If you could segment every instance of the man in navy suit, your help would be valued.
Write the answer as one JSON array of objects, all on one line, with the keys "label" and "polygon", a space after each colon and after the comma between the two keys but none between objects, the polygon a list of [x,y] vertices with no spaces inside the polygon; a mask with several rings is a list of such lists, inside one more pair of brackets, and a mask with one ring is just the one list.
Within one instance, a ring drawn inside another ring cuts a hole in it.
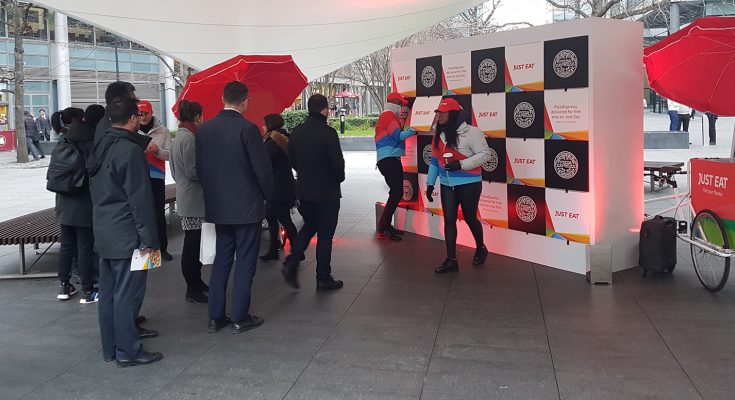
[{"label": "man in navy suit", "polygon": [[[234,80],[225,86],[223,94],[224,109],[215,117],[200,126],[196,136],[196,164],[197,174],[204,190],[205,204],[205,221],[215,224],[217,237],[215,257],[211,275],[208,308],[210,332],[216,332],[233,322],[233,333],[240,333],[263,325],[264,319],[249,313],[252,281],[255,273],[261,234],[261,222],[265,215],[264,200],[272,196],[273,186],[272,168],[261,138],[260,130],[243,116],[248,105],[248,87]],[[227,284],[235,256],[234,282],[231,317],[226,316]]]}]

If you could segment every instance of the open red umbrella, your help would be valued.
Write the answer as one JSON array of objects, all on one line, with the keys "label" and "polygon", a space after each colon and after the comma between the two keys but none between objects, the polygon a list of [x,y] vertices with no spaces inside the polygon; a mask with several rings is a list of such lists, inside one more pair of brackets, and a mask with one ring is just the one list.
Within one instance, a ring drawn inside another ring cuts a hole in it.
[{"label": "open red umbrella", "polygon": [[658,94],[701,111],[709,112],[723,116],[735,116],[735,17],[704,17],[696,20],[686,27],[644,50],[644,60],[650,85]]},{"label": "open red umbrella", "polygon": [[281,112],[292,104],[307,84],[307,79],[290,56],[256,55],[240,55],[233,58],[189,76],[185,86],[173,107],[173,112],[177,113],[179,102],[183,99],[199,102],[203,106],[204,112],[203,119],[207,120],[217,115],[223,107],[222,96],[224,85],[234,80],[244,83],[249,89],[249,101],[245,117],[260,127],[263,123],[263,117],[268,114]]}]

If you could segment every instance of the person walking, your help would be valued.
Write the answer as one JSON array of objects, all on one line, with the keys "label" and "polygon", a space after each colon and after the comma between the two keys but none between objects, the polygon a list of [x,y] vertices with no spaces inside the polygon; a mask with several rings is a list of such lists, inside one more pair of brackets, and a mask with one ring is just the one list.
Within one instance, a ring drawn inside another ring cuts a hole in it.
[{"label": "person walking", "polygon": [[469,112],[462,109],[457,101],[450,98],[442,99],[436,111],[436,123],[432,145],[432,155],[428,173],[426,195],[429,201],[433,201],[434,185],[437,177],[440,177],[440,192],[444,223],[444,230],[447,256],[440,266],[435,269],[435,273],[446,273],[458,270],[459,265],[457,260],[456,251],[458,207],[461,206],[464,218],[471,231],[476,243],[476,249],[472,264],[480,265],[485,262],[488,252],[484,244],[482,225],[477,217],[479,201],[482,188],[481,166],[491,158],[490,150],[482,131],[470,124],[471,116]]},{"label": "person walking", "polygon": [[[88,180],[80,193],[70,194],[56,193],[56,220],[60,224],[61,236],[61,243],[57,267],[60,283],[57,299],[66,301],[76,294],[77,290],[70,282],[72,267],[75,259],[82,285],[83,295],[80,300],[80,304],[88,304],[97,302],[98,296],[97,290],[94,286],[92,213],[92,204]],[[99,105],[90,105],[86,111],[72,107],[63,110],[63,120],[67,122],[68,130],[63,136],[79,150],[84,162],[92,150],[95,126],[104,115],[104,108]]]},{"label": "person walking", "polygon": [[327,118],[329,111],[327,98],[320,94],[314,94],[307,100],[309,115],[306,121],[294,129],[289,142],[289,159],[293,168],[297,173],[296,194],[300,203],[299,210],[304,219],[304,224],[292,243],[291,252],[284,264],[282,273],[288,285],[299,289],[298,274],[298,266],[312,237],[316,234],[318,238],[317,243],[316,291],[334,290],[343,287],[343,282],[332,277],[331,272],[331,264],[332,242],[338,221],[341,194],[340,185],[345,179],[345,163],[336,130],[327,124]]},{"label": "person walking", "polygon": [[168,261],[174,259],[167,251],[168,240],[167,237],[167,225],[165,213],[165,179],[166,169],[165,162],[170,159],[170,150],[172,142],[172,138],[170,133],[166,127],[162,124],[161,120],[153,115],[153,111],[152,104],[146,100],[141,100],[138,105],[139,109],[142,114],[140,132],[152,139],[148,147],[145,152],[148,162],[150,174],[150,182],[152,187],[154,198],[154,208],[158,230],[162,259]]},{"label": "person walking", "polygon": [[693,116],[693,112],[692,108],[683,104],[679,103],[679,106],[677,111],[679,123],[677,130],[680,131],[689,132],[689,126],[691,117]]},{"label": "person walking", "polygon": [[[273,190],[273,173],[262,140],[260,130],[252,123],[243,117],[248,105],[248,87],[237,81],[226,83],[223,93],[224,108],[217,116],[199,126],[196,136],[196,171],[204,191],[205,205],[205,220],[216,225],[216,253],[211,273],[208,309],[209,319],[208,330],[213,333],[232,323],[232,333],[241,333],[264,324],[263,318],[250,314],[251,288],[256,268],[262,223],[265,213],[264,200],[271,197]],[[235,256],[231,319],[226,314],[226,297],[228,280]]]},{"label": "person walking", "polygon": [[45,155],[40,145],[40,132],[38,126],[33,118],[28,111],[24,111],[24,123],[29,154],[33,155],[35,160],[45,158]]},{"label": "person walking", "polygon": [[274,177],[274,197],[266,202],[266,219],[268,223],[270,238],[268,251],[259,258],[263,260],[277,260],[279,256],[279,222],[283,226],[286,236],[292,246],[298,230],[291,219],[291,210],[295,201],[295,182],[288,156],[289,135],[284,128],[285,123],[280,114],[269,114],[264,117],[264,126],[266,131],[264,145],[266,151],[270,159]]},{"label": "person walking", "polygon": [[181,219],[182,228],[184,232],[184,241],[181,258],[181,270],[187,287],[185,298],[188,302],[199,303],[207,303],[208,299],[205,293],[209,291],[209,287],[204,283],[201,277],[202,264],[200,260],[200,253],[201,231],[205,213],[204,194],[196,172],[196,145],[195,136],[202,121],[203,109],[200,103],[181,100],[178,107],[179,128],[172,144],[170,166],[176,185],[177,212]]},{"label": "person walking", "polygon": [[41,133],[41,139],[44,139],[49,142],[51,138],[50,134],[51,130],[51,125],[49,120],[46,116],[45,110],[40,108],[39,112],[39,116],[36,120],[37,125]]},{"label": "person walking", "polygon": [[151,206],[153,199],[146,159],[144,152],[151,138],[138,134],[141,118],[135,99],[128,97],[113,99],[105,110],[111,126],[95,145],[94,149],[86,162],[90,177],[90,188],[93,207],[93,228],[95,240],[95,248],[100,258],[99,305],[99,319],[103,357],[105,361],[117,360],[118,366],[125,367],[156,362],[164,356],[160,353],[149,353],[142,348],[140,331],[136,324],[136,319],[145,295],[146,271],[131,271],[132,254],[135,249],[146,255],[159,247],[155,216]]},{"label": "person walking", "polygon": [[668,114],[670,119],[669,132],[679,131],[679,119],[678,112],[680,104],[670,99],[667,99]]},{"label": "person walking", "polygon": [[388,94],[385,109],[380,115],[375,127],[375,141],[377,156],[377,166],[389,188],[389,196],[379,222],[377,234],[377,239],[388,239],[400,242],[403,232],[392,226],[393,215],[403,195],[403,169],[400,158],[405,155],[405,140],[417,132],[411,127],[403,131],[400,115],[402,107],[407,106],[408,102],[401,94],[395,92]]},{"label": "person walking", "polygon": [[708,121],[709,143],[709,145],[716,145],[716,122],[718,118],[718,115],[708,112],[704,114],[706,114]]}]

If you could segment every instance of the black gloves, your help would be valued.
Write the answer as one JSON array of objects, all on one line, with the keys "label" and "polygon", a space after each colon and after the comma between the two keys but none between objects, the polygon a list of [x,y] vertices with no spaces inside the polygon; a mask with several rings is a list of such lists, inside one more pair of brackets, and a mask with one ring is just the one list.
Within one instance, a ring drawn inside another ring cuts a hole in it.
[{"label": "black gloves", "polygon": [[456,171],[461,169],[461,165],[459,160],[454,160],[447,164],[446,163],[445,169],[448,171]]},{"label": "black gloves", "polygon": [[427,185],[426,194],[426,196],[429,202],[433,202],[433,196],[434,186],[432,185]]}]

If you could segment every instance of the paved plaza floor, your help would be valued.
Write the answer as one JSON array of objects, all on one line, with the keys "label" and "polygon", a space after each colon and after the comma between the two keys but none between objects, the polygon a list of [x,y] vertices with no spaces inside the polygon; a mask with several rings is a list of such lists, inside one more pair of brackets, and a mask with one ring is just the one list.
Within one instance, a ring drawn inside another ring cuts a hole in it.
[{"label": "paved plaza floor", "polygon": [[[385,197],[385,186],[374,166],[374,152],[346,153],[348,169],[333,257],[334,276],[345,281],[344,289],[330,293],[314,292],[314,251],[311,247],[301,268],[301,290],[293,290],[282,281],[279,262],[258,262],[251,312],[266,318],[263,327],[237,336],[225,330],[215,334],[206,333],[206,305],[186,303],[179,263],[183,236],[174,215],[169,235],[174,261],[151,273],[142,313],[150,319],[144,326],[160,331],[160,337],[144,341],[146,349],[165,353],[162,362],[123,370],[101,359],[96,305],[80,305],[77,297],[67,302],[56,301],[56,280],[0,280],[0,399],[553,399],[733,399],[735,389],[735,282],[715,295],[704,290],[696,279],[687,247],[679,246],[679,264],[671,277],[642,279],[637,268],[615,274],[613,286],[590,286],[582,276],[514,259],[491,255],[483,268],[470,266],[473,249],[461,248],[459,273],[437,276],[431,270],[445,257],[443,242],[409,234],[399,243],[374,240],[374,202]],[[16,167],[5,152],[0,154],[0,220],[53,206],[53,197],[44,190],[45,168]],[[725,155],[729,149],[729,134],[722,133],[721,146],[692,148],[693,154]],[[17,268],[16,248],[0,248],[0,270]],[[53,270],[57,249],[54,245],[38,267]],[[663,159],[680,156],[675,152],[660,150],[645,153]],[[672,194],[670,188],[646,197]]]}]

